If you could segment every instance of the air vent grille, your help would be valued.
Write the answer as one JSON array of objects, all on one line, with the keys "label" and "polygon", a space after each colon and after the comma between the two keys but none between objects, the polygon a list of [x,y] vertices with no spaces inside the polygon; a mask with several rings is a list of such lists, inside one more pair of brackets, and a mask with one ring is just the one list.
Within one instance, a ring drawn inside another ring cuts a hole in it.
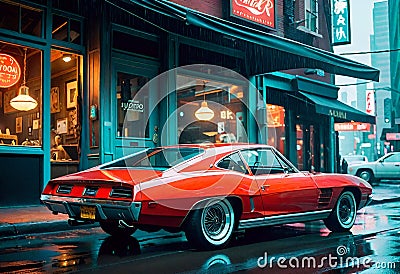
[{"label": "air vent grille", "polygon": [[59,185],[56,192],[60,194],[70,194],[73,187],[73,185]]},{"label": "air vent grille", "polygon": [[96,196],[97,192],[99,188],[100,187],[94,186],[87,186],[84,191],[83,197],[84,196]]},{"label": "air vent grille", "polygon": [[113,187],[110,193],[110,197],[119,198],[132,198],[133,194],[132,193],[132,189],[127,187]]},{"label": "air vent grille", "polygon": [[320,189],[321,192],[320,193],[318,201],[318,206],[319,208],[328,206],[331,200],[332,194],[332,189]]}]

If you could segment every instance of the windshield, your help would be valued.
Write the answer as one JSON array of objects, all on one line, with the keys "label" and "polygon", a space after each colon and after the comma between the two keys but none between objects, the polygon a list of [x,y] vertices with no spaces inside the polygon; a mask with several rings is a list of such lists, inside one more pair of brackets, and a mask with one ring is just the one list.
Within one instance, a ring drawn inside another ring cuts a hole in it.
[{"label": "windshield", "polygon": [[149,149],[138,153],[105,166],[102,168],[125,167],[130,167],[150,169],[160,170],[164,170],[168,169],[200,154],[205,150],[198,148],[194,148],[178,147],[176,148],[159,148]]}]

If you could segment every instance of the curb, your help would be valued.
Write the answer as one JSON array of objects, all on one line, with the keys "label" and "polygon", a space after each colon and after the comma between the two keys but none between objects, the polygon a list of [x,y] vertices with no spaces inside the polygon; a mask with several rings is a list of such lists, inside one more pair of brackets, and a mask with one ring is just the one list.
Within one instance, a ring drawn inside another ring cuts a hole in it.
[{"label": "curb", "polygon": [[68,230],[72,230],[82,228],[91,228],[99,226],[97,224],[90,224],[78,226],[70,226],[66,219],[61,221],[53,221],[35,222],[31,222],[12,224],[6,223],[0,224],[0,239],[5,237],[16,236],[22,236],[22,235],[39,233],[48,232],[54,232]]},{"label": "curb", "polygon": [[376,205],[395,202],[400,202],[400,197],[396,197],[394,198],[387,199],[377,200],[372,200],[370,204],[368,205]]}]

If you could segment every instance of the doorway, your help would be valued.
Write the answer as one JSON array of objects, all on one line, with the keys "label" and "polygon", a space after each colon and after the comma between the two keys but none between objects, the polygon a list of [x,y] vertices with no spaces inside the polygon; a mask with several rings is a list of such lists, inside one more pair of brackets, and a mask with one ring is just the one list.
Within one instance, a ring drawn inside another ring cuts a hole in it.
[{"label": "doorway", "polygon": [[320,149],[319,126],[314,124],[308,123],[300,123],[296,125],[296,134],[297,138],[296,143],[298,169],[305,171],[320,171],[321,162]]},{"label": "doorway", "polygon": [[153,139],[154,131],[157,126],[158,117],[157,108],[155,108],[157,91],[156,81],[148,82],[158,74],[158,66],[150,64],[142,59],[140,62],[129,62],[126,57],[122,64],[122,59],[115,57],[113,66],[112,83],[113,91],[109,105],[111,117],[110,139],[112,144],[110,148],[110,156],[108,160],[119,158],[128,154],[133,153],[146,147],[154,147],[156,144]]}]

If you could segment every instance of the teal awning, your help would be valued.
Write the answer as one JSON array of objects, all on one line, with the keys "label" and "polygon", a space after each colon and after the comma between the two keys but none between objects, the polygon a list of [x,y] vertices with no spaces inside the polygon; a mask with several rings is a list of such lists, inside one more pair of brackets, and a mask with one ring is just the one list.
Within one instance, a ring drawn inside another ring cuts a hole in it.
[{"label": "teal awning", "polygon": [[349,121],[362,122],[368,123],[375,124],[375,117],[367,114],[354,108],[339,101],[335,99],[316,95],[304,92],[298,92],[302,95],[314,103],[315,107],[317,113],[331,116],[337,119],[345,120]]},{"label": "teal awning", "polygon": [[[272,49],[298,56],[302,58],[314,60],[318,62],[319,68],[323,69],[327,72],[334,74],[343,75],[363,79],[377,81],[379,80],[379,70],[374,68],[340,56],[333,53],[272,34],[241,25],[216,17],[187,8],[170,1],[160,0],[129,0],[128,2],[134,3],[157,12],[186,22],[186,24],[208,29],[213,31]],[[264,73],[269,71],[259,73]]]}]

